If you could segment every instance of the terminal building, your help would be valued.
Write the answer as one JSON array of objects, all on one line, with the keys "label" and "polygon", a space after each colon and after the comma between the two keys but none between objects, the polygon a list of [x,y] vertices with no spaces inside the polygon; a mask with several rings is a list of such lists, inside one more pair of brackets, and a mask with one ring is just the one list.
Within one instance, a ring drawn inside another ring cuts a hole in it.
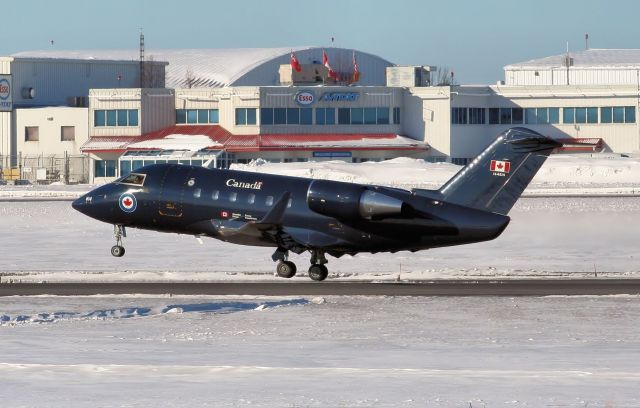
[{"label": "terminal building", "polygon": [[[85,158],[86,176],[70,176],[69,165],[57,171],[68,181],[109,181],[147,163],[170,162],[227,167],[234,162],[247,162],[257,158],[280,162],[317,160],[376,161],[402,156],[464,164],[506,128],[523,125],[565,142],[565,150],[635,154],[640,150],[640,128],[636,117],[640,99],[640,50],[590,50],[506,65],[504,80],[494,85],[475,86],[438,84],[434,66],[401,67],[373,54],[340,48],[298,47],[261,49],[162,50],[151,52],[141,64],[137,51],[46,51],[24,52],[0,59],[0,149],[4,174],[33,179],[35,171],[48,156]],[[34,165],[33,157],[43,159]],[[4,83],[9,93],[2,93]]]}]

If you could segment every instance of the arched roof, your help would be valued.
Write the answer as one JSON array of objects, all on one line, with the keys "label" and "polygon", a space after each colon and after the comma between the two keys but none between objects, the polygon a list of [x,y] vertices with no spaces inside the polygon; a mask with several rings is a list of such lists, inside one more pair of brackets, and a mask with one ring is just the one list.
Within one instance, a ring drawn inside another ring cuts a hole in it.
[{"label": "arched roof", "polygon": [[[323,48],[327,53],[333,70],[352,70],[353,56],[357,59],[361,77],[358,85],[385,85],[385,67],[394,65],[383,58],[356,50],[332,47],[328,48],[305,46],[296,47],[268,48],[191,49],[170,49],[146,50],[145,55],[147,60],[164,61],[169,63],[166,72],[166,88],[187,88],[190,81],[191,87],[198,88],[233,86],[260,86],[279,85],[278,65],[290,63],[290,52],[294,51],[301,64],[316,62],[321,63]],[[139,57],[139,50],[41,50],[15,53],[12,57],[26,59],[57,59],[95,61],[99,60],[116,61],[137,61]]]}]

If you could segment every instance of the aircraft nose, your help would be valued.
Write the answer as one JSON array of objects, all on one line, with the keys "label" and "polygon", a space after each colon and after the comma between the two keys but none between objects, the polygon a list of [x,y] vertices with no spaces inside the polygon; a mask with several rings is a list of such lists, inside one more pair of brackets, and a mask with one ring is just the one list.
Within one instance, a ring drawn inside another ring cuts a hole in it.
[{"label": "aircraft nose", "polygon": [[72,202],[72,208],[82,213],[85,213],[87,204],[87,197],[88,196],[84,195],[77,199]]}]

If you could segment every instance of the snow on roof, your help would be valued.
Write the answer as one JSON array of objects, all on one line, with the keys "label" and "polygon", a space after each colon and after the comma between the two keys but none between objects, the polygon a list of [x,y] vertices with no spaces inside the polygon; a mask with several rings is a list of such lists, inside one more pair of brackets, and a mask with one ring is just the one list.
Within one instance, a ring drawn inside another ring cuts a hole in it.
[{"label": "snow on roof", "polygon": [[[573,58],[573,66],[586,67],[640,67],[640,49],[589,49],[584,51],[574,52],[570,52],[570,57]],[[567,53],[511,64],[504,67],[505,70],[559,67],[564,66]]]},{"label": "snow on roof", "polygon": [[[166,72],[166,86],[170,88],[186,88],[187,72],[192,75],[192,87],[219,87],[228,86],[243,75],[261,64],[290,53],[315,48],[307,46],[268,48],[196,49],[170,49],[146,50],[146,60],[169,62]],[[48,50],[26,51],[13,54],[14,58],[63,59],[75,59],[91,61],[102,60],[139,61],[139,50]]]},{"label": "snow on roof", "polygon": [[151,149],[174,150],[185,150],[195,152],[210,147],[223,147],[223,145],[212,140],[209,136],[203,135],[195,135],[171,134],[159,139],[146,140],[130,144],[126,147],[131,150],[140,149]]}]

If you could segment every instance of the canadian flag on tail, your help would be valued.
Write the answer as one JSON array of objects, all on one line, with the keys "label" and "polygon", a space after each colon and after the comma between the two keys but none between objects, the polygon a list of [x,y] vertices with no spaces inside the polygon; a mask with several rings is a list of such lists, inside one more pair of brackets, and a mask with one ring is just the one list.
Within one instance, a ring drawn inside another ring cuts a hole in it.
[{"label": "canadian flag on tail", "polygon": [[331,67],[329,63],[328,56],[325,50],[323,50],[323,54],[322,59],[323,64],[328,70],[328,76],[334,79],[335,80],[339,79],[337,74]]},{"label": "canadian flag on tail", "polygon": [[297,72],[301,72],[301,66],[296,56],[292,50],[290,57],[291,58],[290,62],[293,69]]},{"label": "canadian flag on tail", "polygon": [[510,171],[510,162],[508,161],[491,160],[490,167],[490,171],[492,172],[505,173],[509,173]]}]

